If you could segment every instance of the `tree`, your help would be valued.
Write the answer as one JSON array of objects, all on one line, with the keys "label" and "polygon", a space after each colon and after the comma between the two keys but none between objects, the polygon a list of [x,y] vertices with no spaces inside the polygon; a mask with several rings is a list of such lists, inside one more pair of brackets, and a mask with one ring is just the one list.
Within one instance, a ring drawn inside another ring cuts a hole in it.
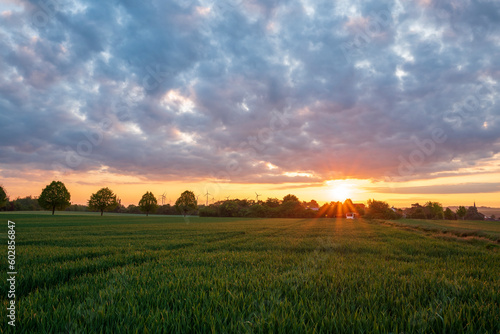
[{"label": "tree", "polygon": [[309,208],[317,208],[315,209],[319,208],[319,205],[316,200],[312,199],[314,200],[312,200],[305,205]]},{"label": "tree", "polygon": [[38,199],[38,202],[43,209],[52,210],[52,215],[54,215],[55,209],[62,210],[71,205],[70,200],[70,194],[63,183],[59,181],[52,181],[51,185],[48,185],[43,189],[41,194]]},{"label": "tree", "polygon": [[202,217],[217,217],[219,216],[216,208],[212,205],[211,206],[205,207],[200,208],[199,212],[199,216]]},{"label": "tree", "polygon": [[117,197],[108,187],[100,189],[97,193],[91,195],[91,197],[88,202],[89,209],[93,211],[100,211],[102,217],[105,210],[113,210],[118,204]]},{"label": "tree", "polygon": [[[26,196],[25,198],[18,198],[10,202],[14,204],[15,211],[37,211],[42,210],[42,208],[38,200],[38,199],[33,198],[30,194],[30,196]],[[49,211],[53,207],[48,207]]]},{"label": "tree", "polygon": [[141,211],[146,212],[147,217],[149,213],[150,212],[155,212],[158,207],[157,200],[154,195],[150,192],[146,192],[142,197],[140,201],[139,202],[139,206],[141,210]]},{"label": "tree", "polygon": [[272,208],[279,207],[280,203],[279,199],[275,198],[268,198],[265,203],[266,206]]},{"label": "tree", "polygon": [[176,201],[175,206],[177,210],[185,216],[189,211],[193,211],[197,209],[197,201],[195,196],[193,192],[191,191],[185,190],[181,195]]},{"label": "tree", "polygon": [[[284,200],[280,207],[279,208],[279,216],[285,218],[292,218],[299,217],[301,212],[304,210],[302,206],[300,201],[288,200]],[[291,195],[292,196],[296,198],[295,196]]]},{"label": "tree", "polygon": [[457,216],[461,219],[463,220],[467,212],[467,209],[463,206],[459,206],[459,207],[456,211]]},{"label": "tree", "polygon": [[437,202],[434,202],[428,201],[425,206],[427,213],[427,218],[430,219],[443,219],[444,217],[443,209],[441,204]]},{"label": "tree", "polygon": [[169,204],[165,204],[161,206],[160,206],[156,212],[156,213],[164,215],[175,215],[178,213],[175,207],[176,206],[172,206]]},{"label": "tree", "polygon": [[0,208],[4,206],[8,203],[8,198],[6,193],[3,187],[1,185],[0,187]]},{"label": "tree", "polygon": [[228,200],[223,203],[219,208],[220,216],[225,217],[237,217],[239,214],[239,208],[238,204],[234,201]]},{"label": "tree", "polygon": [[372,199],[374,200],[368,200],[368,205],[366,218],[377,219],[396,219],[400,218],[400,215],[399,215],[390,208],[388,203],[383,201],[379,201]]},{"label": "tree", "polygon": [[407,218],[418,219],[425,219],[426,217],[426,215],[424,211],[424,207],[419,204],[420,203],[416,203],[411,205],[411,208],[408,208],[406,211]]},{"label": "tree", "polygon": [[141,213],[141,209],[139,207],[132,204],[131,204],[127,207],[126,211],[127,213],[134,214],[139,214]]},{"label": "tree", "polygon": [[354,204],[355,209],[359,216],[364,216],[365,214],[365,208],[364,204]]},{"label": "tree", "polygon": [[449,220],[457,220],[456,215],[450,208],[446,208],[446,210],[444,212],[444,219]]},{"label": "tree", "polygon": [[290,194],[286,195],[283,199],[283,203],[290,202],[299,202],[299,198],[298,200],[297,196]]}]

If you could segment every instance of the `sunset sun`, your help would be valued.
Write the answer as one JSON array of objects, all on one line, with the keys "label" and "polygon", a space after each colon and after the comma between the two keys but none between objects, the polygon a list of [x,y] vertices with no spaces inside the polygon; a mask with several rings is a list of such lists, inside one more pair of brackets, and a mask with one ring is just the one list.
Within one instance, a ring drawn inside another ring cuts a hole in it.
[{"label": "sunset sun", "polygon": [[326,183],[331,187],[330,193],[331,199],[333,201],[344,201],[352,196],[352,185],[346,183],[341,180],[337,180],[339,181],[330,181]]}]

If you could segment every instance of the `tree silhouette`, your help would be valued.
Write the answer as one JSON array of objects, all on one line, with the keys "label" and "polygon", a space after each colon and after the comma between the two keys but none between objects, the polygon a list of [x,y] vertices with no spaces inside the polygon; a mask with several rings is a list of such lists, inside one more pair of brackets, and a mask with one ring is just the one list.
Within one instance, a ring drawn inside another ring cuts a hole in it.
[{"label": "tree silhouette", "polygon": [[279,199],[275,198],[268,198],[265,203],[266,206],[270,207],[275,208],[280,206],[280,202]]},{"label": "tree silhouette", "polygon": [[444,219],[449,220],[456,220],[456,215],[450,208],[446,208],[446,210],[444,212]]},{"label": "tree silhouette", "polygon": [[1,185],[0,187],[0,208],[6,205],[8,201],[8,198],[6,193],[3,187]]},{"label": "tree silhouette", "polygon": [[150,192],[146,192],[142,197],[139,203],[140,210],[146,213],[146,216],[148,216],[149,212],[155,212],[158,207],[157,200],[154,195]]},{"label": "tree silhouette", "polygon": [[441,204],[437,202],[428,201],[425,205],[425,208],[427,212],[427,218],[430,219],[443,219],[444,215],[443,208]]},{"label": "tree silhouette", "polygon": [[89,209],[93,211],[100,211],[102,217],[104,210],[111,210],[115,208],[118,204],[116,195],[107,187],[101,189],[96,193],[91,195],[91,197],[88,203]]},{"label": "tree silhouette", "polygon": [[457,216],[461,219],[465,219],[464,218],[467,212],[467,209],[463,206],[459,206],[459,207],[456,212]]},{"label": "tree silhouette", "polygon": [[297,196],[290,194],[286,195],[283,199],[283,203],[288,202],[299,202],[299,200]]},{"label": "tree silhouette", "polygon": [[52,215],[54,215],[55,209],[62,210],[71,205],[70,200],[70,194],[63,183],[59,181],[52,181],[52,183],[44,188],[41,194],[38,199],[38,201],[41,207],[48,210],[52,210]]},{"label": "tree silhouette", "polygon": [[392,210],[387,202],[374,200],[375,199],[369,199],[368,202],[367,214],[366,217],[370,219],[395,219],[399,218],[397,213]]},{"label": "tree silhouette", "polygon": [[176,209],[185,216],[190,211],[195,211],[197,207],[197,203],[196,198],[193,192],[191,191],[185,190],[177,200],[175,204]]}]

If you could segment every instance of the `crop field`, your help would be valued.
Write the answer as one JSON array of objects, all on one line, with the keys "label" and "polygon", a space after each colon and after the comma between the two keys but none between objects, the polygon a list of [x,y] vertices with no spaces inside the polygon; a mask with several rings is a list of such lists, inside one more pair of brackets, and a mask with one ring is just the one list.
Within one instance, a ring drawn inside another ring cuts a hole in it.
[{"label": "crop field", "polygon": [[[333,333],[500,333],[500,255],[498,242],[487,238],[443,238],[441,233],[397,226],[375,221],[335,219],[269,219],[173,217],[71,215],[17,214],[2,213],[1,265],[5,278],[7,270],[7,218],[16,222],[16,333]],[[1,283],[1,333],[13,332],[6,316],[8,286],[4,277]],[[495,234],[499,226],[477,224],[473,229]]]},{"label": "crop field", "polygon": [[500,222],[490,221],[477,221],[455,220],[432,220],[410,219],[403,219],[399,220],[383,222],[393,226],[406,227],[426,232],[434,233],[438,233],[442,235],[446,234],[450,237],[473,238],[484,238],[496,242],[500,242]]}]

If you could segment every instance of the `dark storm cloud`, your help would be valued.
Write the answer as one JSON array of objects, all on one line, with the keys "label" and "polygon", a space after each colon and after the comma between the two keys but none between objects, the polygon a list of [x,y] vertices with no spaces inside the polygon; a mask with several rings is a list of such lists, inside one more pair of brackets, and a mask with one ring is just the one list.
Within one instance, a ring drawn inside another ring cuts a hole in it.
[{"label": "dark storm cloud", "polygon": [[493,1],[444,2],[440,1],[393,2],[329,1],[322,2],[248,1],[215,2],[200,0],[171,2],[149,1],[17,1],[2,11],[0,25],[0,167],[8,178],[7,170],[32,168],[65,171],[86,171],[107,167],[109,171],[131,175],[142,175],[151,180],[216,178],[226,182],[299,183],[318,184],[327,179],[349,177],[399,180],[425,178],[488,161],[500,151],[500,129],[498,100],[500,5]]}]

